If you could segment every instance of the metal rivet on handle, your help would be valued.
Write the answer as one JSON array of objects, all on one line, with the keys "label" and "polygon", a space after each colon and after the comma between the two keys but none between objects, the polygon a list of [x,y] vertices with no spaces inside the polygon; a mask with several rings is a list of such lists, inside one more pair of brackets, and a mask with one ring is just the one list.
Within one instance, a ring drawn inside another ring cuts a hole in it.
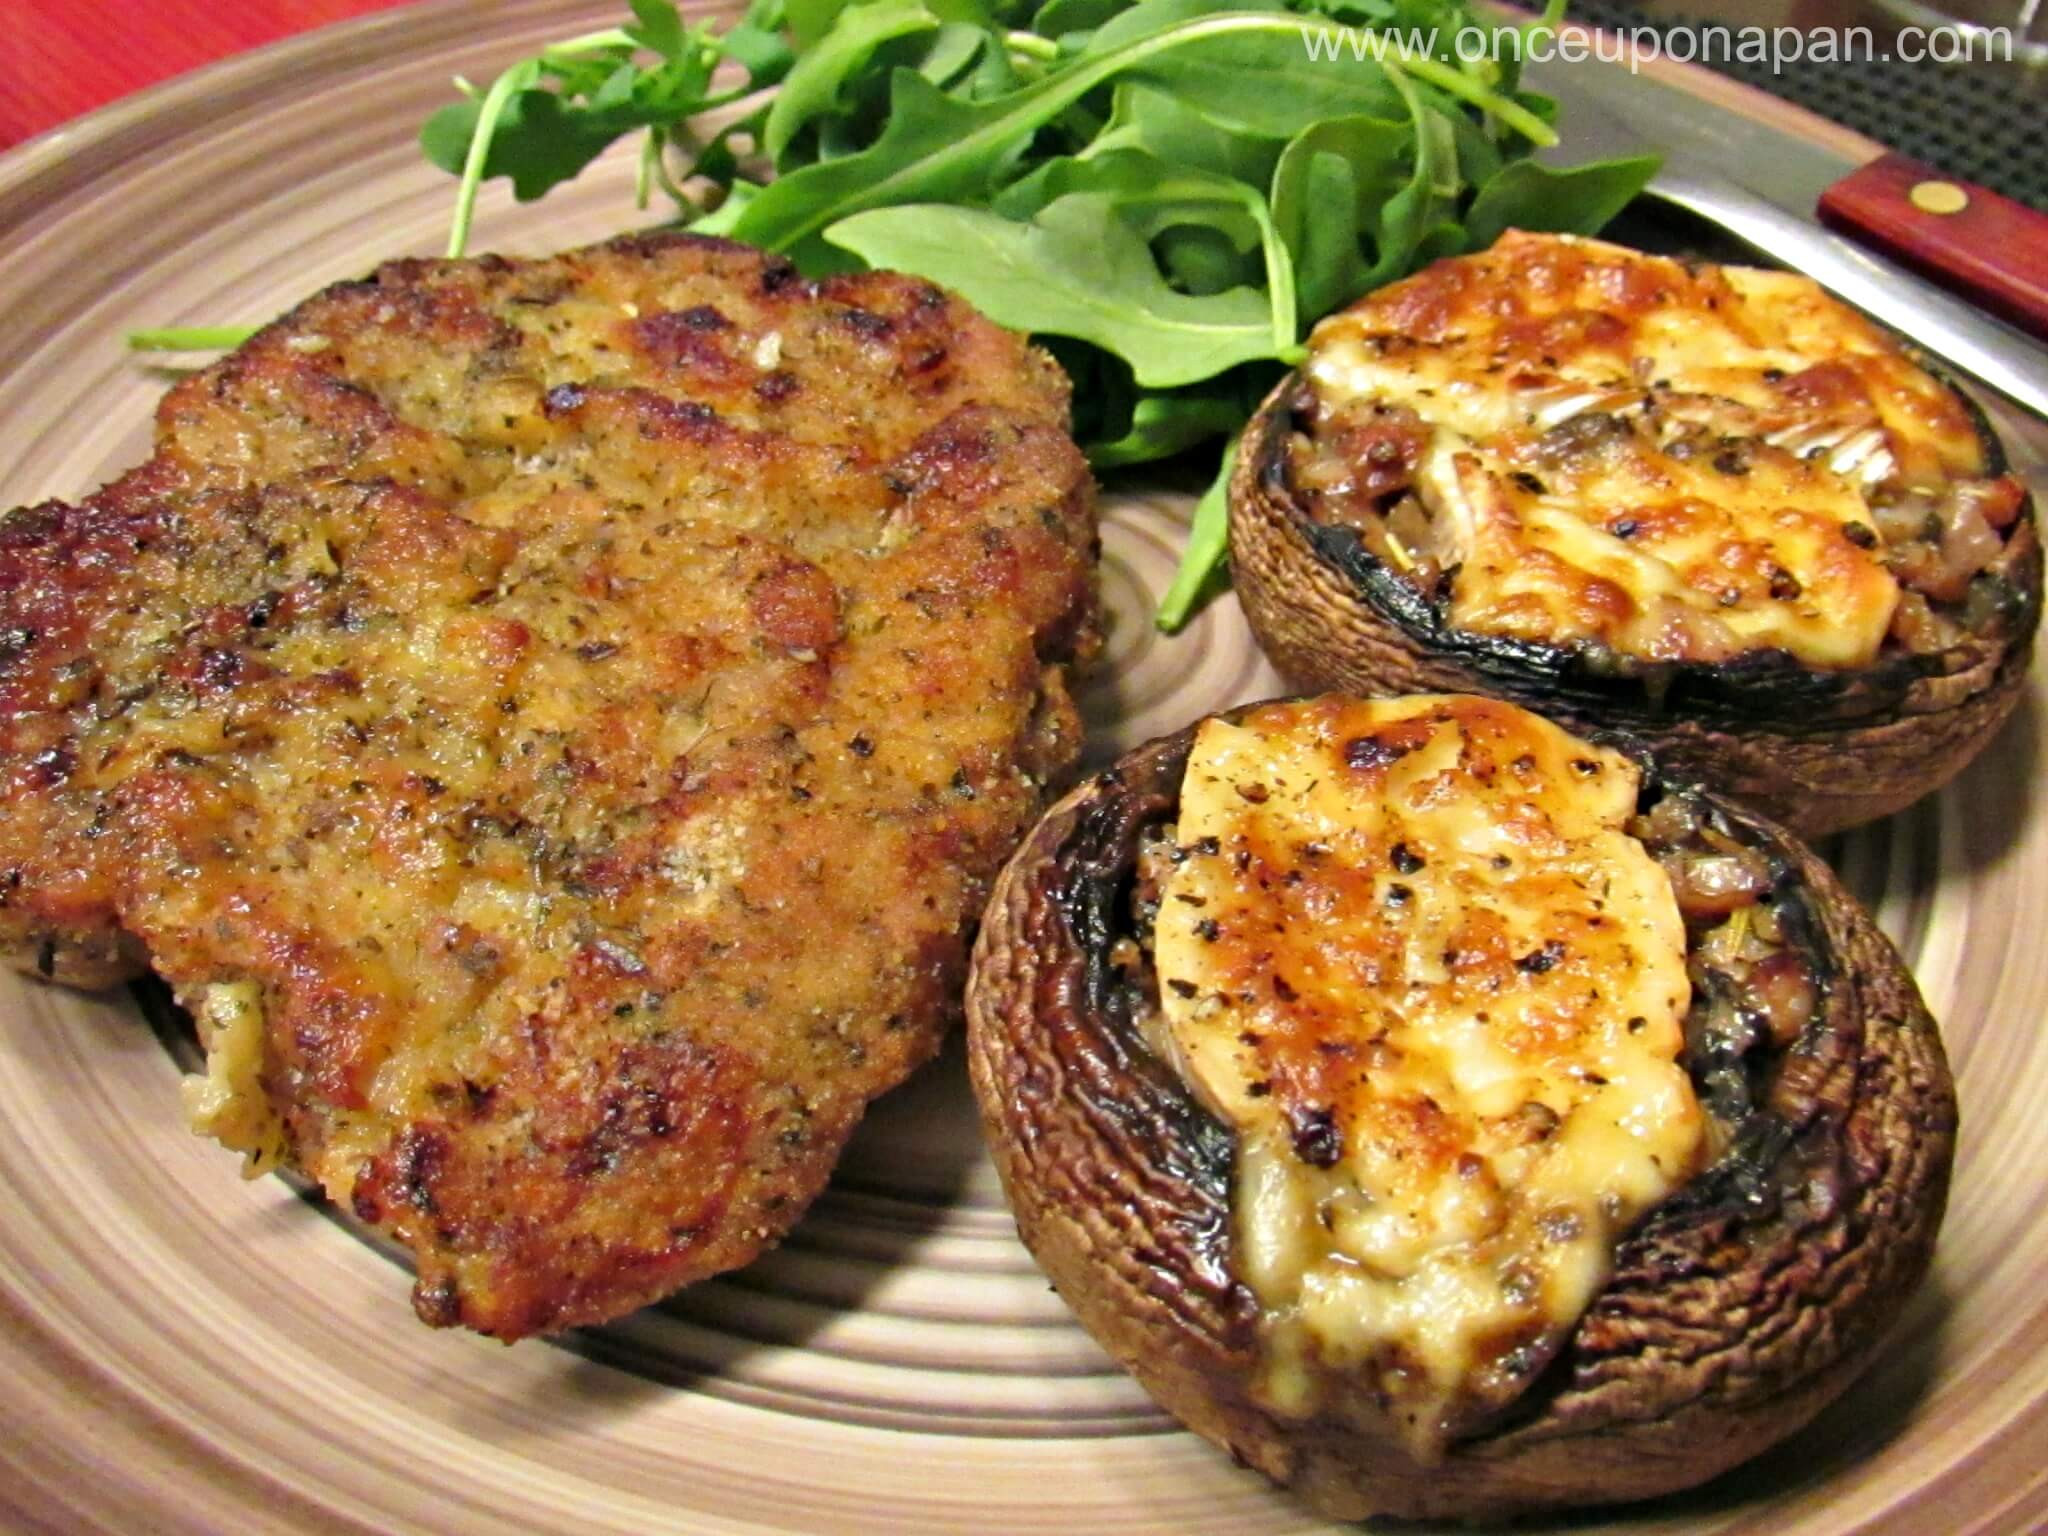
[{"label": "metal rivet on handle", "polygon": [[1915,207],[1930,214],[1943,215],[1958,213],[1968,206],[1969,196],[1963,188],[1950,182],[1929,180],[1914,185],[1909,192],[1909,199]]}]

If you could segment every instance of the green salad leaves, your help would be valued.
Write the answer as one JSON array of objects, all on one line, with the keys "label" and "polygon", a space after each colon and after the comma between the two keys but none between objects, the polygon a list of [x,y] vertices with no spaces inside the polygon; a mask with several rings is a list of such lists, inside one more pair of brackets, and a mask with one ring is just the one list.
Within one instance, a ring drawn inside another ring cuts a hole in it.
[{"label": "green salad leaves", "polygon": [[[526,201],[575,176],[621,136],[642,134],[640,205],[660,189],[690,227],[787,253],[809,272],[888,266],[930,278],[1049,346],[1076,379],[1076,432],[1098,469],[1135,465],[1227,442],[1299,352],[1313,321],[1437,257],[1485,246],[1505,227],[1594,232],[1623,207],[1655,170],[1648,158],[1555,170],[1527,157],[1554,140],[1555,103],[1519,87],[1514,37],[1458,0],[757,0],[729,27],[686,23],[670,0],[632,0],[630,22],[556,44],[434,115],[420,135],[428,159],[461,178],[449,253],[463,253],[479,186],[501,177]],[[1169,629],[1183,622],[1225,558],[1222,480],[1202,498],[1184,564],[1157,617]]]}]

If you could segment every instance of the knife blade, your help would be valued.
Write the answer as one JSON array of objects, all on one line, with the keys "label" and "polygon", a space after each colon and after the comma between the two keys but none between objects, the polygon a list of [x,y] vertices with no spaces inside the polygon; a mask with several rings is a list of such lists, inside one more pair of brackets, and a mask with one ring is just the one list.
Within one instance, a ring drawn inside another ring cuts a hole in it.
[{"label": "knife blade", "polygon": [[1717,226],[1757,252],[1803,273],[1946,364],[2048,419],[2048,352],[2022,333],[1814,223],[1810,215],[1824,191],[1856,167],[1840,155],[1619,66],[1590,61],[1530,63],[1522,75],[1526,84],[1559,98],[1565,142],[1544,157],[1573,161],[1652,151],[1665,158],[1649,192]]}]

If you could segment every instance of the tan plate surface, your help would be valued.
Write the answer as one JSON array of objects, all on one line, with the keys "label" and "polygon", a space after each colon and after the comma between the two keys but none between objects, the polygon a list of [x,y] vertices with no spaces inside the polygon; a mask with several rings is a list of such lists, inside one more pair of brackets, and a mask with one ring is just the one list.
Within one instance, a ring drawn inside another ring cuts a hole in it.
[{"label": "tan plate surface", "polygon": [[[0,991],[0,1517],[27,1528],[173,1531],[436,1528],[509,1531],[1280,1532],[1314,1528],[1298,1509],[1163,1420],[1069,1321],[1016,1242],[979,1144],[956,1055],[878,1108],[833,1190],[785,1247],[756,1266],[610,1329],[511,1349],[413,1323],[401,1269],[277,1179],[242,1183],[234,1159],[180,1129],[173,1060],[124,994],[94,1000],[7,978]],[[513,0],[384,16],[222,67],[26,148],[0,166],[0,507],[82,491],[143,454],[158,380],[119,349],[128,326],[259,319],[386,256],[437,249],[451,186],[419,161],[410,134],[457,71],[475,77],[585,23],[582,5]],[[2047,1160],[2048,807],[2025,808],[2047,714],[2039,688],[2018,722],[1954,792],[1846,845],[1844,866],[1901,941],[1949,1035],[1966,1115],[1961,1167],[1938,1274],[1883,1366],[1798,1441],[1713,1490],[1612,1521],[1609,1528],[1666,1531],[2023,1531],[2048,1522],[2048,1203],[2036,1187]],[[1170,642],[1142,621],[1177,549],[1184,500],[1120,498],[1111,509],[1105,581],[1119,622],[1089,703],[1103,752],[1276,685],[1227,602]],[[629,166],[617,160],[533,210],[487,197],[477,247],[536,252],[608,234],[630,218]]]}]

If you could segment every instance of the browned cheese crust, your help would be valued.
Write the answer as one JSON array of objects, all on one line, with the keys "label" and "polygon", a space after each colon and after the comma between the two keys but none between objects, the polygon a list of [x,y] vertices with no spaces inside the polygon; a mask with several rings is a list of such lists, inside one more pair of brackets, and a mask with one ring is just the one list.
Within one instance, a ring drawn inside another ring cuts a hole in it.
[{"label": "browned cheese crust", "polygon": [[633,237],[543,260],[402,261],[324,292],[167,396],[151,461],[83,501],[20,509],[0,524],[0,937],[31,973],[98,986],[152,965],[196,1014],[224,986],[262,1011],[252,1095],[274,1115],[283,1158],[417,1255],[420,1317],[511,1338],[609,1319],[754,1256],[784,1234],[819,1190],[866,1102],[930,1056],[956,1012],[967,938],[991,877],[1079,747],[1063,667],[1094,640],[1092,485],[1066,430],[1066,385],[1050,361],[931,285],[888,274],[804,281],[787,265],[720,240]]},{"label": "browned cheese crust", "polygon": [[[1982,413],[1955,389],[1931,382],[1895,344],[1817,292],[1808,298],[1820,320],[1849,327],[1857,363],[1886,388],[1884,427],[1904,452],[1946,455],[1944,473],[1976,475],[1997,507],[1998,527],[1974,531],[2002,545],[1981,569],[1974,597],[1990,597],[1996,619],[1949,641],[1929,640],[1928,602],[1909,586],[1893,635],[1921,626],[1912,646],[1890,637],[1869,666],[1811,669],[1781,651],[1757,650],[1728,661],[1632,664],[1562,646],[1455,628],[1441,597],[1422,593],[1350,535],[1313,515],[1289,464],[1311,386],[1298,374],[1279,385],[1246,428],[1229,493],[1232,578],[1261,646],[1295,687],[1385,696],[1435,691],[1488,693],[1584,730],[1623,729],[1646,741],[1667,773],[1713,786],[1811,838],[1894,813],[1945,783],[1985,747],[2019,702],[2042,604],[2042,556],[2034,503],[2013,476]],[[1526,369],[1540,382],[1560,359],[1629,357],[1633,330],[1675,297],[1654,292],[1677,268],[1610,247],[1510,234],[1490,253],[1447,261],[1370,297],[1339,320],[1393,337],[1421,352],[1465,346],[1467,329],[1499,328],[1502,361],[1488,373]],[[1782,394],[1784,416],[1872,413],[1860,374],[1838,360],[1762,385]],[[1413,442],[1392,419],[1358,479],[1401,491]],[[1963,583],[1939,566],[1950,551],[1938,543],[1893,554],[1908,581]],[[1712,268],[1684,279],[1683,303],[1733,305]],[[1610,297],[1581,311],[1557,299],[1577,284]],[[1595,581],[1580,598],[1594,605],[1623,601],[1620,590]],[[1667,405],[1653,388],[1648,410],[1698,408],[1691,396]],[[1635,508],[1619,504],[1600,509],[1612,528]],[[1595,436],[1570,422],[1551,436]]]},{"label": "browned cheese crust", "polygon": [[1135,1016],[1150,1004],[1117,959],[1137,854],[1146,829],[1174,822],[1193,729],[1139,748],[1050,810],[999,878],[976,947],[967,1000],[970,1068],[990,1145],[1027,1245],[1091,1334],[1172,1413],[1218,1446],[1335,1517],[1480,1518],[1649,1497],[1702,1482],[1796,1431],[1868,1364],[1928,1268],[1945,1204],[1957,1115],[1952,1084],[1936,1029],[1897,953],[1823,863],[1779,828],[1714,797],[1701,797],[1800,887],[1815,922],[1806,942],[1828,975],[1822,1005],[1765,1077],[1756,1115],[1730,1149],[1623,1238],[1612,1274],[1539,1380],[1495,1422],[1453,1440],[1436,1463],[1410,1456],[1372,1395],[1335,1382],[1323,1406],[1305,1420],[1274,1413],[1253,1392],[1261,1362],[1259,1304],[1234,1267],[1233,1135],[1145,1044]]}]

